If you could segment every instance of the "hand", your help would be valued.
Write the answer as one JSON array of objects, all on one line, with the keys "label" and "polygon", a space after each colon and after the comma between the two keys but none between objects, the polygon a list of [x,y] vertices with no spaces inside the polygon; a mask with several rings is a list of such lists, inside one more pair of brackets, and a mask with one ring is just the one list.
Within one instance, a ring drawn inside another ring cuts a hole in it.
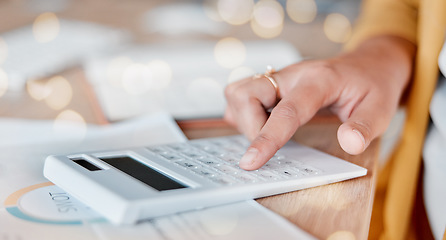
[{"label": "hand", "polygon": [[[291,65],[273,74],[278,85],[281,98],[277,103],[275,88],[265,77],[257,79],[249,78],[228,85],[225,91],[228,104],[225,114],[225,119],[230,123],[235,126],[251,140],[251,145],[240,161],[240,167],[247,170],[255,170],[262,166],[290,139],[297,129],[311,119],[320,108],[328,107],[344,123],[339,127],[337,135],[339,143],[343,150],[350,154],[358,154],[363,152],[373,139],[385,131],[398,106],[402,94],[410,78],[415,47],[412,43],[401,38],[389,36],[382,36],[373,38],[363,43],[354,51],[331,59],[306,61]],[[269,115],[268,109],[272,109]]]}]

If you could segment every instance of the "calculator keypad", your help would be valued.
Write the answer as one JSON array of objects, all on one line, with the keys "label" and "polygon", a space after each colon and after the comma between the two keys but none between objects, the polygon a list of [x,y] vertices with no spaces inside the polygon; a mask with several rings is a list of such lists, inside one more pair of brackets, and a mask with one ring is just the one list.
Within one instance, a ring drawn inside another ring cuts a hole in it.
[{"label": "calculator keypad", "polygon": [[267,182],[318,174],[322,171],[314,167],[305,165],[298,161],[287,157],[283,155],[277,154],[260,169],[253,171],[245,171],[238,166],[239,161],[249,145],[249,141],[239,136],[233,137],[209,139],[205,141],[195,141],[192,143],[182,143],[151,147],[146,148],[151,152],[159,156],[166,161],[173,163],[198,175],[211,180],[217,184],[228,185],[246,183]]}]

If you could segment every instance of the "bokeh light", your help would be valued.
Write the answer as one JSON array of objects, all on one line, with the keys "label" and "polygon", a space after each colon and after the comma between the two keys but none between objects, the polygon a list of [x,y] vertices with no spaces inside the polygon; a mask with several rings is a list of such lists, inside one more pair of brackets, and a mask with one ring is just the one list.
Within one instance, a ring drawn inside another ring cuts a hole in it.
[{"label": "bokeh light", "polygon": [[246,48],[244,43],[236,38],[228,37],[218,41],[214,49],[214,55],[215,59],[220,66],[231,69],[242,65],[246,59]]},{"label": "bokeh light", "polygon": [[223,20],[218,11],[218,1],[212,0],[204,0],[203,5],[203,9],[204,11],[206,16],[210,19],[217,22],[222,22]]},{"label": "bokeh light", "polygon": [[351,35],[352,29],[351,23],[347,17],[341,14],[337,13],[332,13],[327,16],[324,22],[324,32],[328,39],[336,43],[345,43],[349,39]]},{"label": "bokeh light", "polygon": [[317,14],[317,6],[315,1],[313,0],[287,0],[286,6],[286,10],[290,18],[297,23],[308,23],[312,22],[315,18]]},{"label": "bokeh light", "polygon": [[252,11],[253,13],[254,1],[252,0],[219,0],[217,6],[219,14],[224,21],[230,24],[235,25],[239,25],[247,23],[251,19]]},{"label": "bokeh light", "polygon": [[156,90],[160,90],[165,88],[168,87],[172,79],[172,69],[170,65],[166,62],[161,60],[153,60],[148,63],[148,66],[152,73],[152,77],[153,79],[152,84],[153,84],[152,88]]},{"label": "bokeh light", "polygon": [[255,73],[255,71],[251,68],[243,66],[236,68],[233,70],[231,72],[228,78],[228,83],[236,82],[237,81],[248,77],[252,77]]},{"label": "bokeh light", "polygon": [[251,21],[251,27],[256,35],[262,38],[273,38],[279,36],[283,29],[284,13],[283,8],[280,3],[274,0],[261,0],[257,2],[254,8],[253,17]]},{"label": "bokeh light", "polygon": [[78,112],[68,109],[61,112],[55,119],[53,125],[53,130],[54,134],[61,136],[67,139],[78,141],[82,141],[85,137],[87,132],[87,126],[85,120]]},{"label": "bokeh light", "polygon": [[7,58],[8,54],[8,47],[6,42],[0,37],[0,65],[4,63]]},{"label": "bokeh light", "polygon": [[124,72],[126,68],[132,64],[133,64],[133,62],[130,58],[123,56],[122,56],[111,59],[107,66],[106,75],[108,83],[112,86],[116,88],[121,88],[123,87],[122,82],[122,77]]},{"label": "bokeh light", "polygon": [[60,25],[59,20],[55,13],[47,12],[38,16],[35,20],[33,24],[33,33],[36,40],[37,41],[41,43],[46,43],[51,41],[55,39],[58,35],[60,31]]},{"label": "bokeh light", "polygon": [[55,110],[59,110],[64,108],[65,107],[71,102],[73,94],[73,92],[72,88],[70,84],[64,77],[60,76],[55,76],[48,81],[46,85],[48,85],[46,87],[50,89],[50,92],[48,96],[44,99],[47,105],[51,108]]},{"label": "bokeh light", "polygon": [[29,96],[34,99],[34,100],[39,101],[43,100],[50,95],[52,90],[48,84],[47,83],[40,80],[30,80],[26,82],[26,88]]},{"label": "bokeh light", "polygon": [[145,93],[150,90],[153,80],[153,74],[151,70],[147,64],[134,63],[126,67],[122,75],[122,84],[125,91],[130,94],[135,95],[139,95]]},{"label": "bokeh light", "polygon": [[6,73],[1,69],[0,70],[0,97],[1,97],[5,94],[8,89],[8,77]]}]

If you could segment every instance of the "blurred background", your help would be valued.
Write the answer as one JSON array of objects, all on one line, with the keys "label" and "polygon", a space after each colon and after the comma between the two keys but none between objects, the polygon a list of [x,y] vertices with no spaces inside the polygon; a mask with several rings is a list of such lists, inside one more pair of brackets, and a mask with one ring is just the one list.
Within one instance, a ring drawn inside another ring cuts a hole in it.
[{"label": "blurred background", "polygon": [[21,117],[43,119],[61,118],[87,122],[97,122],[99,114],[105,121],[116,121],[151,112],[167,111],[177,119],[189,119],[222,117],[225,103],[223,91],[228,83],[263,72],[268,64],[278,69],[303,59],[323,58],[332,56],[342,51],[342,46],[349,38],[360,7],[360,0],[198,0],[192,1],[96,0],[0,0],[0,115],[4,117]]}]

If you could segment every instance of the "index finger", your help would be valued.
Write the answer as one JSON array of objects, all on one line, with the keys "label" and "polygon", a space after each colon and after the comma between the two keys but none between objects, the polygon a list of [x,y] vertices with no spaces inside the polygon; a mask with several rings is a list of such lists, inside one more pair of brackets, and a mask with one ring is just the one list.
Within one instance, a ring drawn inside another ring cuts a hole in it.
[{"label": "index finger", "polygon": [[319,86],[316,84],[311,84],[304,86],[298,86],[289,92],[288,96],[282,99],[272,111],[270,116],[260,131],[259,135],[254,139],[239,163],[240,167],[246,170],[254,170],[259,168],[265,164],[289,140],[300,126],[310,120],[324,103],[326,90],[324,86]]}]

